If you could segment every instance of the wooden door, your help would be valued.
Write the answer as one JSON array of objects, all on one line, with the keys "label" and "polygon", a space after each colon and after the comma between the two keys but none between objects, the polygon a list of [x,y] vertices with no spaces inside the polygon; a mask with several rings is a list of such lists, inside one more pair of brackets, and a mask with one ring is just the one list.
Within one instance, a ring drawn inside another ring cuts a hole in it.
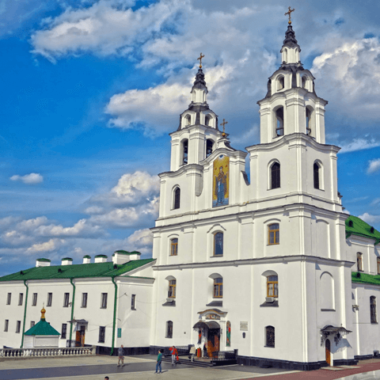
[{"label": "wooden door", "polygon": [[325,344],[326,356],[326,361],[329,366],[331,366],[331,358],[330,345],[330,341],[331,340],[327,339]]},{"label": "wooden door", "polygon": [[218,351],[220,350],[219,337],[218,335],[214,335],[214,351]]},{"label": "wooden door", "polygon": [[81,326],[81,332],[80,330],[81,336],[81,347],[84,347],[85,341],[85,326]]},{"label": "wooden door", "polygon": [[81,333],[80,331],[76,331],[76,341],[75,345],[76,347],[80,347],[81,343]]}]

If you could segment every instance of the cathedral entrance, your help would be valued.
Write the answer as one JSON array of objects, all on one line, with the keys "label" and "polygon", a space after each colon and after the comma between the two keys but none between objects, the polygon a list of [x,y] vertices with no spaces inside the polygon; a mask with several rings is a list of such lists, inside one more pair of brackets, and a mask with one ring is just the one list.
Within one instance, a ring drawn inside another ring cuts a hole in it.
[{"label": "cathedral entrance", "polygon": [[76,339],[75,346],[78,347],[84,347],[85,341],[85,326],[80,326],[80,330],[78,331],[76,331]]},{"label": "cathedral entrance", "polygon": [[326,339],[325,345],[326,357],[326,361],[329,366],[331,366],[331,359],[330,344],[330,340],[328,339]]},{"label": "cathedral entrance", "polygon": [[208,357],[213,357],[213,352],[221,350],[220,349],[220,328],[214,328],[208,330],[207,345],[207,351]]}]

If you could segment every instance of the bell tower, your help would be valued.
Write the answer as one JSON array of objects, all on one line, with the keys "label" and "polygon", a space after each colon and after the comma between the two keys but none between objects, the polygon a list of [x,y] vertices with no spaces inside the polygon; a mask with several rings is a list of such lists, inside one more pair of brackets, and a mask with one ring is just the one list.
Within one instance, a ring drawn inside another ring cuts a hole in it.
[{"label": "bell tower", "polygon": [[201,61],[204,55],[199,56],[200,63],[191,92],[191,102],[188,108],[180,116],[180,122],[177,131],[170,134],[171,138],[171,171],[176,171],[185,165],[190,164],[197,164],[211,154],[216,148],[216,142],[222,136],[222,132],[218,128],[218,117],[209,107],[207,100],[208,91],[205,79],[205,74],[203,73]]},{"label": "bell tower", "polygon": [[291,10],[289,8],[289,22],[281,50],[282,63],[278,70],[274,72],[268,81],[266,97],[259,101],[260,111],[260,137],[261,143],[267,143],[278,140],[281,136],[297,133],[303,133],[312,137],[317,143],[325,144],[325,122],[324,118],[325,108],[327,101],[317,96],[314,84],[315,79],[311,72],[304,68],[300,60],[300,55],[301,49],[298,43],[291,24],[290,15]]}]

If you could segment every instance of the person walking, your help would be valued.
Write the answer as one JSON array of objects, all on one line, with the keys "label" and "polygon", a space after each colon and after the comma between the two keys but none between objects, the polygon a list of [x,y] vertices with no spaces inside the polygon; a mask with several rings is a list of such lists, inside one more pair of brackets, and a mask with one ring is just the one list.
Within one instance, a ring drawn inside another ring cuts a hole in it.
[{"label": "person walking", "polygon": [[196,351],[195,346],[191,346],[189,353],[191,356],[191,362],[194,362],[194,358]]},{"label": "person walking", "polygon": [[118,350],[118,363],[117,367],[121,366],[120,365],[121,362],[123,367],[124,365],[124,354],[123,345],[121,345],[121,346]]},{"label": "person walking", "polygon": [[[155,374],[156,373],[162,373],[162,350],[158,350],[158,354],[156,368]],[[159,372],[158,371],[159,368]]]},{"label": "person walking", "polygon": [[175,366],[176,364],[176,360],[178,355],[178,351],[175,346],[173,346],[169,349],[171,353],[172,362],[172,366]]}]

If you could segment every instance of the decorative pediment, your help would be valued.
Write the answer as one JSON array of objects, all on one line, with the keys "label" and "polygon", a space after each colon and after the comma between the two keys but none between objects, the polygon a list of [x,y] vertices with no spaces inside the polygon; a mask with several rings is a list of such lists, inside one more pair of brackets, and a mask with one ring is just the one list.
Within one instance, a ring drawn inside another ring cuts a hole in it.
[{"label": "decorative pediment", "polygon": [[202,319],[203,316],[205,319],[214,320],[220,320],[221,317],[225,317],[227,313],[228,312],[224,312],[218,309],[207,309],[203,311],[198,313]]}]

